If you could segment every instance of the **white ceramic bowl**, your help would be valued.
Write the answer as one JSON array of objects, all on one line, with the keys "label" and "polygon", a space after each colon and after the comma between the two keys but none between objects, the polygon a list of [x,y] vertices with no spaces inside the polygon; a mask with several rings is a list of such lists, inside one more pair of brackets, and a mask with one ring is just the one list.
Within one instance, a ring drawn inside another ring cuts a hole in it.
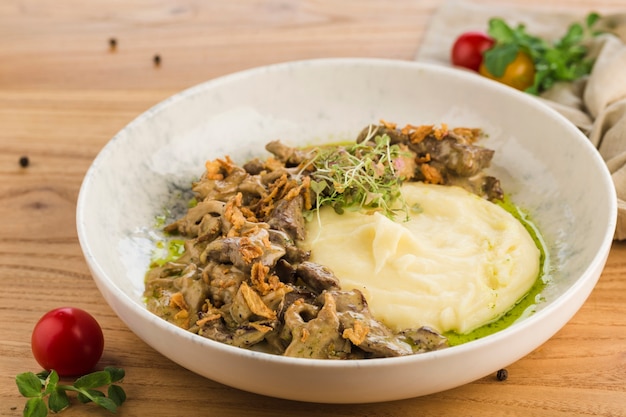
[{"label": "white ceramic bowl", "polygon": [[[599,278],[611,245],[616,219],[616,198],[610,176],[595,149],[573,125],[534,98],[467,72],[409,62],[371,59],[330,59],[288,63],[254,69],[212,80],[175,95],[147,111],[118,133],[102,150],[87,173],[78,198],[77,229],[84,254],[101,294],[130,329],[160,353],[190,370],[224,384],[260,394],[296,400],[333,403],[375,402],[413,397],[445,390],[479,379],[523,357],[554,335],[581,307]],[[514,200],[529,211],[545,237],[555,268],[551,285],[536,313],[493,335],[449,349],[406,357],[347,361],[294,359],[246,350],[214,342],[175,327],[147,311],[142,298],[144,278],[149,262],[155,218],[173,198],[177,190],[202,174],[204,161],[228,154],[240,162],[253,155],[262,155],[265,142],[278,138],[293,144],[352,138],[364,126],[382,118],[400,123],[482,127],[490,136],[483,144],[496,150],[491,170]]]}]

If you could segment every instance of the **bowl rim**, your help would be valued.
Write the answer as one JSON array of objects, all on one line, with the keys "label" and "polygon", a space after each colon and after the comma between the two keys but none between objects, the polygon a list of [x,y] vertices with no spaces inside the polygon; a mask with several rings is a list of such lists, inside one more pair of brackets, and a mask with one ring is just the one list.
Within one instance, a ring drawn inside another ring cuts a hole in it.
[{"label": "bowl rim", "polygon": [[[460,355],[508,339],[510,334],[522,333],[571,300],[584,286],[591,285],[585,300],[595,285],[597,279],[592,282],[594,271],[602,268],[608,255],[617,221],[617,200],[614,187],[610,189],[609,217],[602,242],[592,260],[570,287],[544,308],[521,321],[490,335],[462,344],[440,350],[399,357],[360,359],[343,361],[288,357],[231,346],[192,333],[164,320],[150,312],[118,287],[107,276],[101,264],[93,255],[85,227],[88,215],[84,208],[91,184],[99,173],[99,167],[125,139],[128,132],[179,101],[220,84],[227,83],[268,71],[282,71],[288,68],[309,66],[348,65],[399,67],[446,74],[452,77],[459,77],[474,83],[481,83],[485,88],[502,92],[533,106],[540,106],[567,129],[587,148],[596,163],[604,166],[606,176],[610,181],[610,174],[599,153],[584,134],[553,108],[531,96],[464,70],[435,64],[384,58],[323,58],[289,61],[246,69],[214,78],[184,89],[157,103],[136,117],[113,136],[97,154],[87,171],[80,187],[76,209],[76,225],[80,245],[86,261],[98,286],[104,285],[127,307],[144,319],[150,320],[166,331],[229,354],[299,367],[336,368],[375,368],[383,366],[429,361],[433,358],[444,358]],[[568,319],[576,313],[576,307]],[[551,337],[560,327],[551,332]],[[613,182],[606,182],[607,187]]]}]

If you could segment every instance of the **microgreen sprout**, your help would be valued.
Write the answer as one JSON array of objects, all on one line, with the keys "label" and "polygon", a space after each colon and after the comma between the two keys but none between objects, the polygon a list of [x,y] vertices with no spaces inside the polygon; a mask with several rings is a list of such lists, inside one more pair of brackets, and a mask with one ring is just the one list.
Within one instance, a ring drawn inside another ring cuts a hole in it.
[{"label": "microgreen sprout", "polygon": [[316,194],[316,207],[331,206],[336,212],[341,214],[346,210],[361,209],[369,212],[378,211],[393,220],[397,212],[402,211],[408,219],[408,209],[400,191],[402,180],[398,175],[394,167],[394,160],[404,153],[398,145],[391,145],[389,135],[380,135],[374,136],[375,131],[370,131],[370,135],[363,142],[341,147],[318,148],[313,159],[308,165],[312,165],[314,170],[311,174],[311,190]]},{"label": "microgreen sprout", "polygon": [[[71,403],[67,392],[76,392],[78,401],[85,403],[92,402],[115,414],[117,409],[126,399],[126,395],[122,387],[116,384],[124,378],[125,372],[121,368],[107,367],[102,371],[96,371],[76,379],[72,385],[59,384],[59,376],[56,371],[44,371],[39,373],[27,372],[17,375],[16,382],[19,392],[28,399],[24,408],[23,417],[46,417],[49,409],[52,413],[57,413],[69,407]],[[107,387],[107,394],[97,388]],[[46,396],[48,401],[46,406]]]}]

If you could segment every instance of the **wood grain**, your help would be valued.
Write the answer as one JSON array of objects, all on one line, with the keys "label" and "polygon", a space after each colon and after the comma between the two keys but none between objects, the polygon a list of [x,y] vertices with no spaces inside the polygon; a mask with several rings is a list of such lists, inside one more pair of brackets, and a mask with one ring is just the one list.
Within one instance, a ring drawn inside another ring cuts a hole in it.
[{"label": "wood grain", "polygon": [[[0,3],[0,289],[0,416],[20,416],[24,401],[15,388],[14,377],[21,372],[39,369],[31,354],[29,345],[32,326],[45,311],[65,304],[88,309],[103,326],[106,344],[101,365],[123,366],[128,373],[124,385],[129,398],[117,415],[124,416],[317,416],[459,416],[626,416],[626,243],[614,243],[601,280],[584,306],[565,328],[533,353],[508,367],[509,379],[501,382],[492,375],[456,389],[429,396],[390,403],[359,405],[322,405],[279,400],[238,391],[193,374],[159,355],[130,332],[103,300],[89,274],[78,244],[75,226],[76,201],[82,178],[96,154],[113,135],[139,114],[175,92],[222,74],[260,65],[298,59],[335,56],[364,56],[413,59],[428,23],[441,0],[413,1],[277,1],[248,0],[237,2],[200,1],[118,0],[5,0]],[[557,0],[550,2],[532,0],[511,2],[537,8],[552,9],[615,11],[626,7],[624,0]],[[92,406],[76,406],[62,412],[66,416],[103,416],[109,414]],[[28,155],[31,164],[23,169],[17,162],[21,156]],[[155,53],[163,59],[158,67],[152,62]],[[114,51],[109,47],[109,38],[118,40]]]}]

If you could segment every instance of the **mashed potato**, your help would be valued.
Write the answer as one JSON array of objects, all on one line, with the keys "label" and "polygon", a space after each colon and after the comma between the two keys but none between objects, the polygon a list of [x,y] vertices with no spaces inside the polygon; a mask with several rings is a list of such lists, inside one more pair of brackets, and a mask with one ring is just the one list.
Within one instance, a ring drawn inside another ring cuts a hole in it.
[{"label": "mashed potato", "polygon": [[322,208],[319,219],[309,222],[305,246],[312,251],[312,261],[328,266],[339,277],[343,289],[359,289],[364,293],[374,316],[396,331],[428,325],[440,332],[453,331],[464,334],[499,317],[513,306],[533,285],[539,274],[540,253],[532,238],[520,222],[504,209],[457,187],[411,183],[403,186],[402,192],[411,210],[411,220],[395,222],[378,213],[370,215],[350,211],[338,216],[331,208]]}]

